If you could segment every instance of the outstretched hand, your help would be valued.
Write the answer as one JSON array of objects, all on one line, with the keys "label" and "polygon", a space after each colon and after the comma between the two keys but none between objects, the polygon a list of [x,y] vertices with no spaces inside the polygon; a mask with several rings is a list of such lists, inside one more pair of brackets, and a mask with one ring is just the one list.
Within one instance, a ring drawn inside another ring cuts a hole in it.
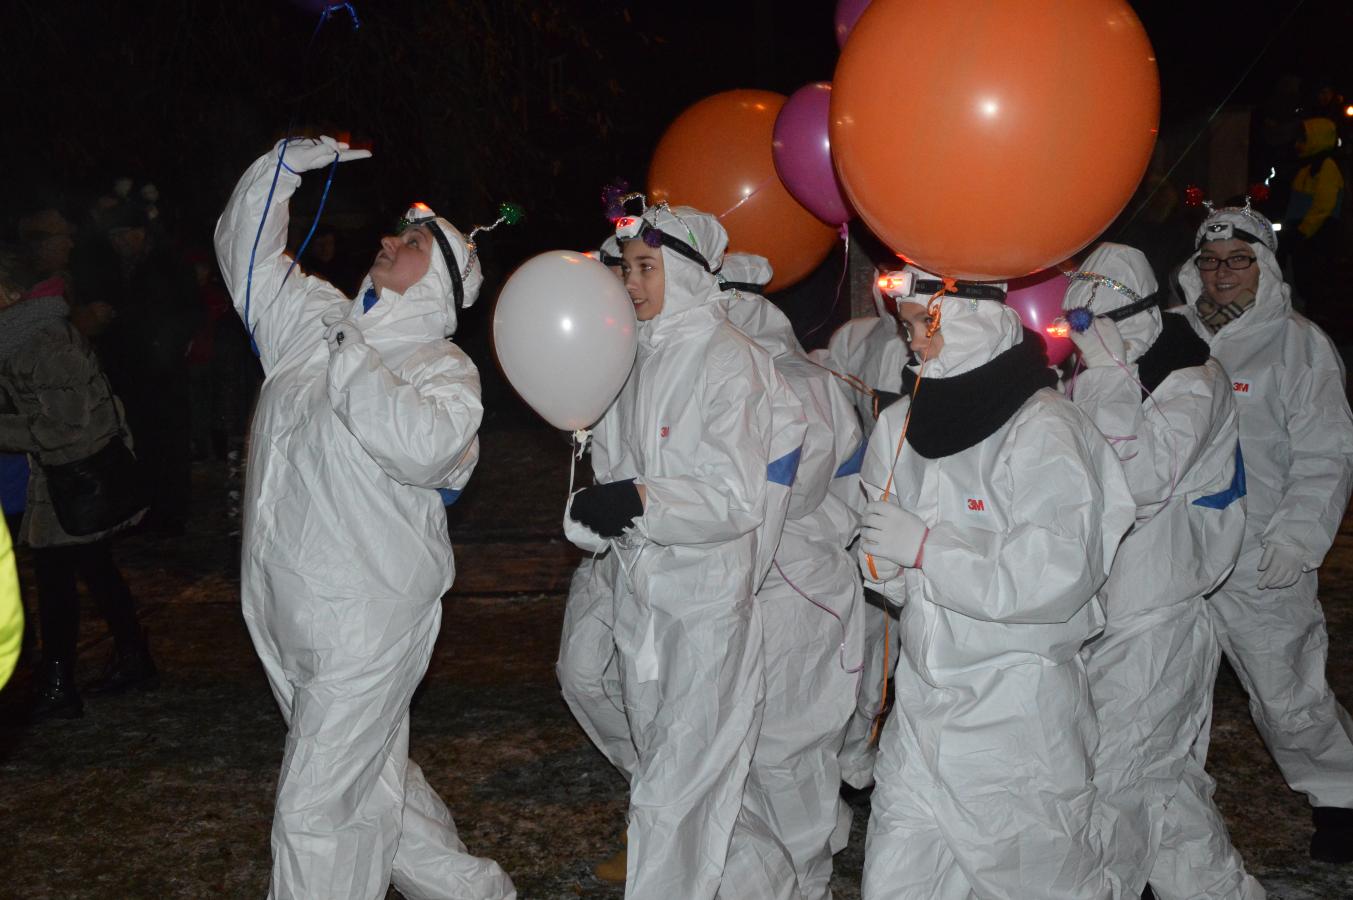
[{"label": "outstretched hand", "polygon": [[338,141],[328,136],[322,136],[318,139],[305,138],[278,142],[278,152],[282,154],[282,164],[290,171],[297,174],[326,167],[335,161],[344,162],[369,158],[372,154],[369,150],[351,149],[347,143]]}]

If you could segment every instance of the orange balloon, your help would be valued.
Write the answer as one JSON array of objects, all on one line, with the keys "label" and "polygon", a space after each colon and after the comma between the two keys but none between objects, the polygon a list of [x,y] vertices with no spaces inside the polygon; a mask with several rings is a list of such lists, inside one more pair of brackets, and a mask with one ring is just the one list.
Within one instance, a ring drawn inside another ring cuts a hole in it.
[{"label": "orange balloon", "polygon": [[837,239],[837,231],[818,220],[791,196],[777,176],[772,155],[774,121],[787,98],[779,93],[756,90],[733,90],[706,97],[683,112],[664,132],[650,164],[648,187],[651,201],[691,206],[717,216],[729,234],[729,252],[747,252],[767,257],[775,273],[767,289],[774,291],[802,280],[821,263]]},{"label": "orange balloon", "polygon": [[1133,194],[1151,156],[1159,117],[1159,85],[1154,52],[1141,23],[1125,0],[874,0],[862,15],[842,53],[833,80],[830,141],[843,188],[864,222],[895,251],[925,269],[945,276],[975,280],[1004,280],[1050,267],[1080,250],[1114,220]]}]

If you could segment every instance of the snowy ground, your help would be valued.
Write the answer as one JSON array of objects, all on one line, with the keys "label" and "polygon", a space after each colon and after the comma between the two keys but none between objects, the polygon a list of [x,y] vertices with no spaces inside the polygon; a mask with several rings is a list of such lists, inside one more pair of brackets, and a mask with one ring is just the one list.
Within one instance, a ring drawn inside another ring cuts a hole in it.
[{"label": "snowy ground", "polygon": [[[29,728],[20,723],[30,675],[24,669],[0,695],[0,810],[7,860],[0,896],[20,898],[260,898],[266,890],[271,799],[282,750],[284,730],[244,629],[223,536],[218,468],[207,463],[195,472],[203,502],[187,537],[171,541],[132,535],[118,549],[139,600],[165,680],[158,693],[88,701],[84,719]],[[625,812],[625,786],[590,747],[560,700],[552,670],[568,574],[577,557],[563,542],[557,523],[567,480],[568,444],[555,434],[508,424],[485,434],[484,464],[451,518],[461,576],[446,603],[442,640],[413,713],[413,754],[455,813],[465,841],[474,852],[494,857],[514,876],[522,898],[621,897],[589,875],[592,863],[614,850]],[[1225,668],[1218,689],[1211,762],[1221,806],[1250,868],[1278,900],[1329,900],[1353,896],[1353,870],[1312,864],[1305,853],[1310,827],[1306,802],[1285,788],[1249,721],[1244,697]],[[1322,594],[1331,624],[1331,677],[1339,693],[1353,702],[1353,597],[1353,523],[1350,518],[1322,574]],[[867,799],[861,799],[851,846],[837,858],[836,898],[858,898]],[[90,609],[83,627],[83,678],[93,675],[108,650],[104,627]]]}]

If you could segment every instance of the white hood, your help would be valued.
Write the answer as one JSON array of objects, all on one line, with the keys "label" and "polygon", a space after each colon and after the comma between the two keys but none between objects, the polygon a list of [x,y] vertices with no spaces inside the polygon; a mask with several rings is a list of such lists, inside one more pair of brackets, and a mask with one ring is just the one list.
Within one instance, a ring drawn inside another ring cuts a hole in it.
[{"label": "white hood", "polygon": [[640,323],[641,328],[682,314],[703,304],[721,291],[717,277],[711,272],[719,270],[728,241],[727,232],[714,216],[692,208],[658,206],[648,209],[641,218],[644,222],[689,245],[702,255],[709,265],[709,270],[666,246],[662,247],[665,279],[663,308],[650,323]]},{"label": "white hood", "polygon": [[[1150,264],[1142,252],[1130,246],[1105,242],[1096,247],[1083,263],[1080,271],[1104,276],[1121,284],[1133,293],[1134,297],[1108,286],[1089,281],[1072,281],[1066,292],[1063,304],[1064,311],[1086,306],[1097,316],[1128,305],[1157,292],[1158,282]],[[1124,340],[1128,362],[1134,363],[1154,344],[1162,330],[1161,312],[1152,308],[1115,323]]]},{"label": "white hood", "polygon": [[765,257],[744,253],[733,253],[726,256],[718,273],[719,281],[755,285],[759,288],[763,288],[772,280],[773,270],[769,262]]},{"label": "white hood", "polygon": [[[1003,303],[987,299],[969,299],[959,295],[948,294],[940,300],[942,348],[939,354],[926,365],[925,376],[929,378],[953,377],[983,365],[1022,340],[1022,324],[1018,314]],[[909,303],[927,306],[931,295],[913,295],[896,299],[898,303]],[[936,275],[909,264],[903,270],[914,273],[917,279],[938,279]],[[1007,284],[1001,282],[994,285],[1004,290]],[[920,363],[913,363],[912,367],[917,368]]]},{"label": "white hood", "polygon": [[[434,241],[427,273],[403,294],[388,289],[382,290],[377,303],[359,318],[364,336],[368,336],[368,329],[372,324],[382,331],[393,328],[401,337],[415,337],[425,333],[429,338],[446,337],[454,334],[458,326],[452,274],[438,242]],[[444,218],[438,217],[417,224],[440,229],[452,251],[458,271],[463,272],[463,307],[468,308],[476,302],[483,280],[482,268],[476,255],[472,260],[467,240],[457,228]],[[355,302],[360,302],[372,284],[369,274],[358,290]]]},{"label": "white hood", "polygon": [[1217,209],[1202,223],[1197,234],[1197,248],[1179,271],[1178,280],[1187,305],[1196,311],[1196,304],[1203,292],[1201,276],[1195,264],[1202,247],[1208,240],[1246,239],[1241,235],[1235,235],[1238,228],[1259,239],[1248,242],[1255,252],[1260,272],[1255,304],[1245,314],[1223,326],[1217,334],[1246,330],[1261,323],[1288,317],[1292,310],[1289,286],[1284,281],[1281,267],[1276,257],[1277,237],[1267,219],[1254,210],[1236,207]]}]

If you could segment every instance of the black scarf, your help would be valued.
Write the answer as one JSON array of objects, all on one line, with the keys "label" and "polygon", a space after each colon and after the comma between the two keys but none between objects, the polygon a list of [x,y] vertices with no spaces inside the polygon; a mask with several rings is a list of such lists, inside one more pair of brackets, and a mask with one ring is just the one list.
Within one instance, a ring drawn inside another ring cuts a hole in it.
[{"label": "black scarf", "polygon": [[[1056,375],[1048,366],[1045,343],[1033,332],[1025,329],[1021,341],[983,365],[962,374],[946,378],[924,378],[913,403],[905,441],[926,459],[943,458],[968,449],[990,436],[1009,420],[1038,389],[1056,385]],[[904,393],[910,395],[915,390],[917,376],[910,368],[902,372]]]},{"label": "black scarf", "polygon": [[1138,378],[1146,390],[1152,392],[1173,372],[1180,369],[1204,365],[1210,357],[1209,345],[1199,337],[1182,315],[1161,313],[1162,331],[1150,348],[1137,360]]}]

